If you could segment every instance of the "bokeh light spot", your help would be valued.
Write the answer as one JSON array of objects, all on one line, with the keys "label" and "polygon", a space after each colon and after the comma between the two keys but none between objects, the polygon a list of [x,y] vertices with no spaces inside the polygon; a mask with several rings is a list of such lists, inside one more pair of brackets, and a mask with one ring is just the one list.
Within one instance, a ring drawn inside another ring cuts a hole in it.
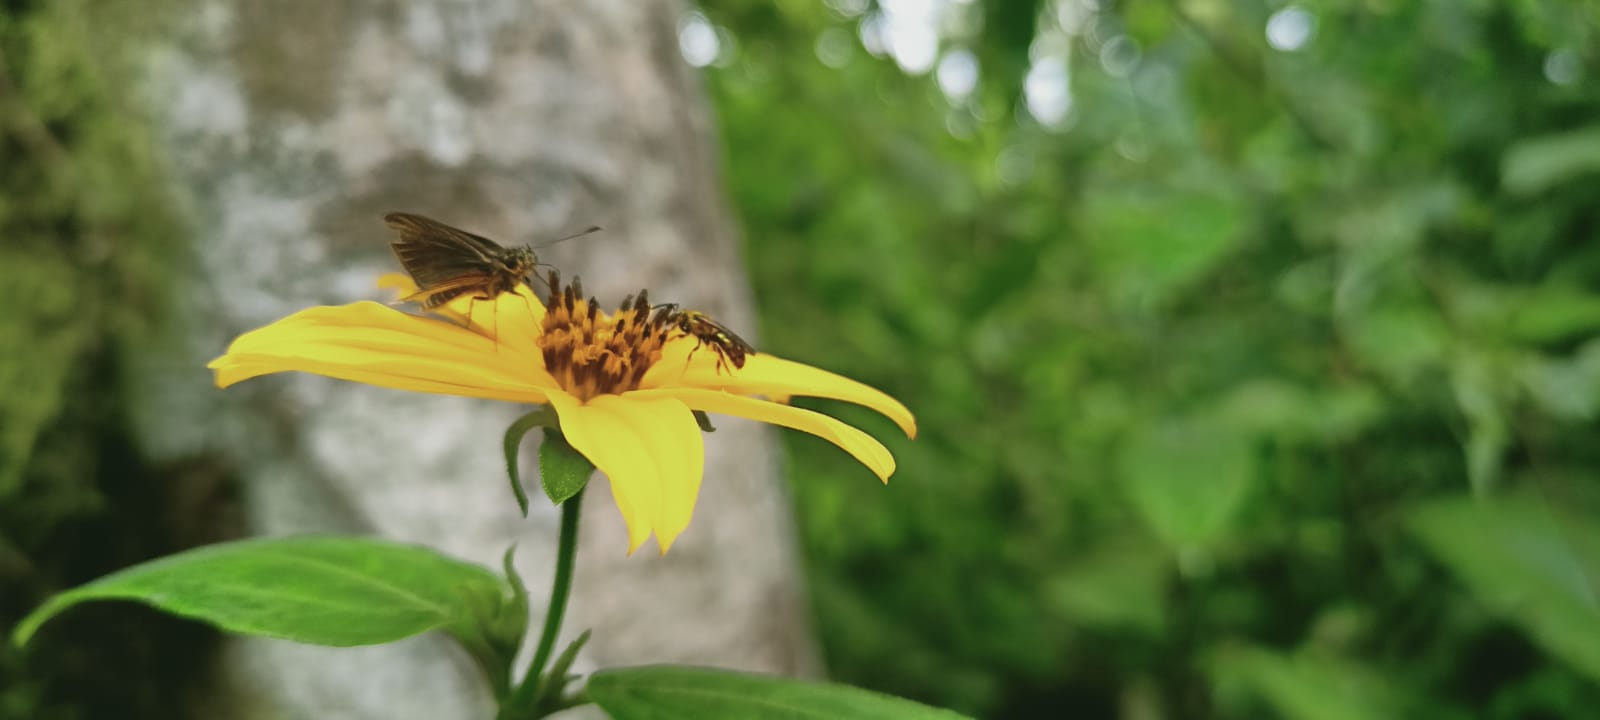
[{"label": "bokeh light spot", "polygon": [[1038,59],[1030,67],[1024,81],[1025,104],[1031,116],[1043,125],[1052,127],[1060,125],[1066,118],[1072,107],[1073,99],[1071,92],[1068,62],[1066,56],[1052,56]]},{"label": "bokeh light spot", "polygon": [[1570,48],[1562,48],[1551,52],[1546,56],[1543,66],[1543,71],[1547,80],[1558,85],[1571,85],[1577,82],[1582,74],[1582,62],[1577,52]]},{"label": "bokeh light spot", "polygon": [[716,30],[704,15],[696,11],[688,13],[679,21],[678,32],[679,49],[686,62],[695,67],[705,67],[712,64],[717,59],[721,45]]},{"label": "bokeh light spot", "polygon": [[975,88],[979,77],[979,67],[977,59],[970,51],[958,48],[945,53],[939,62],[936,72],[936,79],[941,89],[949,99],[958,100],[969,96]]},{"label": "bokeh light spot", "polygon": [[848,32],[839,28],[829,28],[818,35],[813,49],[820,62],[829,68],[840,69],[848,65],[854,52],[854,41]]},{"label": "bokeh light spot", "polygon": [[1315,27],[1315,16],[1301,6],[1291,5],[1276,12],[1269,17],[1266,27],[1266,37],[1270,45],[1279,51],[1292,52],[1301,49],[1312,37]]}]

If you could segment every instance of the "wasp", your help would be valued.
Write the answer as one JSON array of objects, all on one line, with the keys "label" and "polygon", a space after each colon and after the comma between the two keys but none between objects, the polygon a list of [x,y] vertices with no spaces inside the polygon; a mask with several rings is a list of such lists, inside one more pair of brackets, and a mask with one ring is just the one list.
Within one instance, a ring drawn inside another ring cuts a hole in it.
[{"label": "wasp", "polygon": [[[403,267],[416,283],[418,289],[400,302],[417,302],[424,310],[431,310],[470,292],[472,300],[491,300],[529,281],[541,264],[533,247],[525,245],[507,248],[489,239],[416,214],[392,212],[384,216],[385,223],[399,235],[390,247]],[[557,241],[566,240],[597,231],[597,226]]]},{"label": "wasp", "polygon": [[695,338],[698,344],[689,357],[701,347],[710,346],[718,356],[717,372],[722,373],[731,364],[734,369],[742,369],[748,356],[757,352],[751,344],[703,312],[681,309],[675,304],[662,305],[662,321],[666,324],[675,327],[687,336]]}]

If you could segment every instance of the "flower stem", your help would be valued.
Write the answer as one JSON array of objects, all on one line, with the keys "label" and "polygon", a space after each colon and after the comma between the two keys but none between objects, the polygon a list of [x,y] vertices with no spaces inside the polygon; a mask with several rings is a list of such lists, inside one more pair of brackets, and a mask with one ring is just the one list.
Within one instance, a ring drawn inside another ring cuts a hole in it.
[{"label": "flower stem", "polygon": [[548,608],[540,639],[531,663],[522,681],[510,698],[502,705],[499,720],[521,720],[528,717],[537,717],[538,708],[530,707],[539,698],[541,686],[550,681],[561,682],[562,678],[543,679],[541,675],[551,656],[562,623],[570,592],[575,559],[580,511],[583,494],[581,490],[562,504],[562,514],[558,545],[556,570]]},{"label": "flower stem", "polygon": [[562,505],[562,516],[554,584],[542,634],[529,670],[529,678],[536,678],[543,670],[552,652],[563,618],[569,595],[574,566],[580,510],[583,493],[581,491]]}]

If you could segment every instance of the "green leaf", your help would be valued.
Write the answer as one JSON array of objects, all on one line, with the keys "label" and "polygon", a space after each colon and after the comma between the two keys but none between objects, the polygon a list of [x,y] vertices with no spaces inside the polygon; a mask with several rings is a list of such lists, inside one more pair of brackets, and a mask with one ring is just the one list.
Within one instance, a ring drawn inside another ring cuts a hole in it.
[{"label": "green leaf", "polygon": [[1600,575],[1600,525],[1589,514],[1569,513],[1536,497],[1515,496],[1482,502],[1456,497],[1426,506],[1412,518],[1412,527],[1432,554],[1452,570],[1484,604],[1523,629],[1539,646],[1600,682]]},{"label": "green leaf", "polygon": [[1562,284],[1551,284],[1530,288],[1506,302],[1512,305],[1511,331],[1514,338],[1531,342],[1553,342],[1590,334],[1600,327],[1600,295],[1572,285]]},{"label": "green leaf", "polygon": [[[1289,720],[1353,720],[1407,717],[1405,700],[1397,690],[1392,679],[1372,668],[1346,658],[1308,649],[1289,654],[1251,647],[1226,648],[1217,654],[1212,674],[1219,684],[1218,694],[1224,710],[1233,703],[1231,696],[1246,694],[1265,700],[1279,717]],[[1223,712],[1226,716],[1250,716],[1245,714]]]},{"label": "green leaf", "polygon": [[1125,488],[1132,502],[1156,535],[1175,550],[1208,546],[1231,527],[1257,476],[1253,437],[1215,419],[1188,419],[1142,429],[1122,451],[1120,467],[1126,479]]},{"label": "green leaf", "polygon": [[511,591],[510,601],[491,628],[489,636],[506,657],[514,657],[526,633],[528,617],[528,595],[524,582],[516,570],[514,563],[514,552],[516,548],[512,546],[503,554],[502,567]]},{"label": "green leaf", "polygon": [[1523,359],[1517,369],[1517,374],[1531,401],[1544,412],[1555,418],[1580,421],[1592,420],[1600,411],[1600,338],[1585,343],[1569,358],[1530,356]]},{"label": "green leaf", "polygon": [[1513,379],[1506,376],[1506,370],[1491,352],[1470,348],[1458,353],[1451,369],[1451,384],[1459,410],[1467,420],[1467,431],[1465,446],[1469,482],[1475,493],[1486,494],[1499,482],[1506,452],[1510,446],[1509,407],[1512,401],[1510,390],[1515,387]]},{"label": "green leaf", "polygon": [[559,431],[548,428],[540,448],[540,462],[541,482],[545,492],[552,502],[559,505],[574,496],[584,488],[594,469],[593,464],[570,445]]},{"label": "green leaf", "polygon": [[715,432],[715,427],[713,426],[707,413],[700,410],[693,410],[692,413],[699,427],[702,432],[710,433]]},{"label": "green leaf", "polygon": [[1585,174],[1600,170],[1600,127],[1591,127],[1575,131],[1541,136],[1517,142],[1504,155],[1501,168],[1502,183],[1512,194],[1525,195],[1534,194]]},{"label": "green leaf", "polygon": [[43,623],[79,603],[97,600],[129,600],[144,603],[170,613],[206,622],[228,631],[333,646],[354,646],[390,642],[441,627],[470,636],[478,625],[496,616],[510,592],[504,581],[485,568],[452,559],[427,548],[366,538],[297,537],[255,539],[207,546],[131,567],[51,598],[19,624],[12,637],[19,646],[26,643]]},{"label": "green leaf", "polygon": [[1093,194],[1086,205],[1087,223],[1097,229],[1091,247],[1116,299],[1138,305],[1163,302],[1204,275],[1224,259],[1237,244],[1244,218],[1237,199],[1212,187],[1191,192],[1136,187],[1109,189]]},{"label": "green leaf", "polygon": [[1451,342],[1450,330],[1434,309],[1418,304],[1395,304],[1377,307],[1370,312],[1349,317],[1340,324],[1356,359],[1403,385],[1437,368],[1445,359]]},{"label": "green leaf", "polygon": [[505,434],[503,442],[509,480],[523,517],[527,516],[529,504],[528,498],[520,480],[518,457],[520,445],[524,436],[533,428],[539,426],[550,428],[559,427],[558,420],[553,410],[548,406],[544,406],[539,409],[520,417],[509,426]]},{"label": "green leaf", "polygon": [[585,630],[554,660],[544,677],[539,679],[540,685],[534,708],[553,710],[561,709],[565,704],[562,697],[570,683],[580,677],[571,673],[571,668],[581,650],[591,637],[591,630]]},{"label": "green leaf", "polygon": [[1152,541],[1137,543],[1119,541],[1083,552],[1069,562],[1062,573],[1044,587],[1051,607],[1071,622],[1091,626],[1121,629],[1128,628],[1153,634],[1159,633],[1165,624],[1169,591],[1168,585],[1172,570],[1172,558],[1167,549]]},{"label": "green leaf", "polygon": [[712,669],[671,666],[650,666],[600,671],[591,677],[587,689],[588,695],[615,720],[706,720],[760,718],[772,720],[900,720],[951,720],[964,717],[956,713],[865,690],[847,686]]},{"label": "green leaf", "polygon": [[1353,383],[1329,383],[1319,387],[1308,387],[1274,378],[1261,378],[1237,384],[1215,406],[1215,416],[1240,431],[1263,437],[1277,437],[1295,441],[1335,441],[1347,438],[1371,425],[1383,412],[1383,397],[1370,386]]}]

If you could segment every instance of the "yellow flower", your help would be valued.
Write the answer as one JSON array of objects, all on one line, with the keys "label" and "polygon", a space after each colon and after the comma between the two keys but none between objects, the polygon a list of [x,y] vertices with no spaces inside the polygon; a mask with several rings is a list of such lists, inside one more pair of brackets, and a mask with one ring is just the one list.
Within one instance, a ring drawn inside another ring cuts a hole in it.
[{"label": "yellow flower", "polygon": [[[857,403],[883,413],[913,438],[916,424],[908,409],[888,395],[851,379],[764,353],[749,355],[742,368],[718,367],[716,351],[664,323],[642,295],[613,314],[600,311],[575,284],[563,288],[553,275],[551,298],[543,302],[526,285],[492,300],[455,299],[441,317],[415,316],[376,302],[309,308],[236,338],[224,355],[209,363],[219,388],[273,372],[299,371],[397,389],[549,405],[557,412],[565,439],[607,476],[629,532],[630,555],[654,532],[663,554],[689,524],[703,472],[703,441],[691,410],[734,415],[809,432],[837,444],[886,482],[896,467],[891,453],[871,436],[830,416],[776,402],[792,396],[822,397]],[[381,283],[408,293],[416,288],[405,276],[389,275]]]}]

